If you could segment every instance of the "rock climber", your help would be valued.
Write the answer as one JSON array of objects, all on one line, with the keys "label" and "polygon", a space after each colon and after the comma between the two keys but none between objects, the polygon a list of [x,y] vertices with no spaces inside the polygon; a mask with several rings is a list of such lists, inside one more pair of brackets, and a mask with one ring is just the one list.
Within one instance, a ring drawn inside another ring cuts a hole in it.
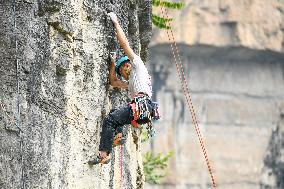
[{"label": "rock climber", "polygon": [[[136,127],[138,127],[143,124],[148,124],[147,130],[152,133],[152,125],[151,123],[152,119],[159,119],[160,116],[157,104],[151,100],[152,92],[151,80],[146,67],[140,57],[134,53],[120,25],[117,17],[115,13],[111,12],[107,14],[111,19],[116,30],[116,36],[126,55],[122,57],[115,63],[115,56],[111,55],[111,63],[109,75],[109,81],[112,86],[124,89],[129,89],[131,94],[132,102],[125,106],[111,111],[106,117],[103,122],[98,155],[93,159],[88,162],[90,165],[99,164],[107,164],[110,160],[110,156],[113,146],[119,145],[121,141],[122,133],[118,133],[114,139],[115,131],[127,124],[131,124]],[[117,75],[123,77],[129,84],[117,78]]]}]

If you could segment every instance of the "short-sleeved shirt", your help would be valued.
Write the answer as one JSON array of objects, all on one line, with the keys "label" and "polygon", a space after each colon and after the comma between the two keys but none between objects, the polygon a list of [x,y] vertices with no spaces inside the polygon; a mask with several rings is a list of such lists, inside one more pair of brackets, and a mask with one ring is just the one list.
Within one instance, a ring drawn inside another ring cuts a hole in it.
[{"label": "short-sleeved shirt", "polygon": [[129,89],[132,98],[137,94],[140,92],[145,93],[151,98],[152,94],[152,91],[151,78],[148,72],[146,67],[143,62],[139,56],[135,55],[133,60],[132,63],[132,70],[129,79]]}]

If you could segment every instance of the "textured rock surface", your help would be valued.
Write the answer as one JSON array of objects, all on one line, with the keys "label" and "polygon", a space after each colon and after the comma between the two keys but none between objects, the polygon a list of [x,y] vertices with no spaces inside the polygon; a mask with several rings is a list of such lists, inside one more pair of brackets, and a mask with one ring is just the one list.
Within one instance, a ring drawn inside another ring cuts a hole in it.
[{"label": "textured rock surface", "polygon": [[[242,46],[257,49],[267,49],[284,52],[284,5],[283,1],[275,0],[205,0],[201,1],[191,0],[185,0],[186,6],[181,12],[175,11],[172,15],[175,19],[173,23],[177,41],[181,43],[185,43],[190,45],[195,44],[204,44],[218,46]],[[157,31],[153,34],[155,43],[162,43],[167,42],[167,37],[165,32]],[[158,13],[161,10],[157,9]]]},{"label": "textured rock surface", "polygon": [[[123,180],[120,182],[120,151],[117,147],[113,153],[111,165],[90,167],[85,163],[98,152],[98,148],[102,119],[110,110],[123,104],[129,99],[126,91],[121,91],[109,88],[107,79],[108,71],[108,56],[110,48],[115,48],[111,44],[114,38],[107,36],[113,36],[112,26],[104,13],[108,10],[114,10],[117,14],[134,50],[146,59],[147,55],[147,48],[151,34],[151,24],[150,19],[151,8],[149,1],[110,0],[108,1],[74,0],[56,1],[52,0],[24,1],[16,1],[16,11],[13,11],[13,1],[0,1],[0,104],[0,188],[6,189],[27,188],[72,188],[76,189],[101,188],[119,188],[121,183],[123,188],[143,188],[143,177],[140,152],[139,131],[129,130],[127,143],[123,148]],[[18,71],[19,91],[17,87],[17,78],[16,59],[18,59]],[[17,124],[25,133],[18,134]],[[16,52],[16,40],[18,48]]]},{"label": "textured rock surface", "polygon": [[263,178],[261,182],[261,185],[263,189],[282,188],[284,187],[284,112],[282,112],[281,117],[277,126],[276,129],[272,132],[271,137],[269,143],[268,152],[265,158],[264,162],[265,166],[263,170]]}]

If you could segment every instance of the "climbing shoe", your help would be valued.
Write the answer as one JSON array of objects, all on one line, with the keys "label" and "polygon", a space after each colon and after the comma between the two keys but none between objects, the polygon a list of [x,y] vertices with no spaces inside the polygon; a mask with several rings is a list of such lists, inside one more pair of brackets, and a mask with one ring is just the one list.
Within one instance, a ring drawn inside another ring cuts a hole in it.
[{"label": "climbing shoe", "polygon": [[104,158],[103,158],[99,155],[92,160],[88,161],[89,166],[90,165],[92,165],[101,164],[99,163],[104,164],[108,164],[110,161],[110,156],[109,155]]},{"label": "climbing shoe", "polygon": [[125,143],[125,140],[123,138],[122,133],[117,133],[115,137],[113,142],[113,146],[115,147],[119,145],[121,145]]}]

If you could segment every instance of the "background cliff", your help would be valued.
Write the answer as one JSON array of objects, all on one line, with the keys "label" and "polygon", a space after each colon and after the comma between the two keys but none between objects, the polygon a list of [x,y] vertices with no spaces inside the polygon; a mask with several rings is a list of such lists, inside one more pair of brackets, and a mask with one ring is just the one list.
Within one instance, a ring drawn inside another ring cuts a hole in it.
[{"label": "background cliff", "polygon": [[[62,1],[50,0],[18,0],[14,1],[2,0],[0,6],[0,101],[0,188],[6,189],[27,188],[81,188],[143,188],[143,176],[140,151],[140,142],[137,138],[139,131],[129,130],[127,141],[122,150],[123,154],[123,177],[121,182],[120,167],[120,149],[115,148],[110,165],[90,167],[85,163],[97,153],[102,120],[111,108],[117,107],[129,100],[127,92],[113,89],[108,86],[108,80],[109,50],[115,50],[113,28],[105,13],[111,10],[116,12],[130,42],[136,53],[140,53],[143,58],[147,58],[147,49],[151,34],[151,23],[150,19],[151,7],[149,1],[123,0],[102,0],[98,1],[88,0],[66,0]],[[117,49],[121,55],[121,49]],[[19,128],[23,131],[19,133]]]},{"label": "background cliff", "polygon": [[[258,189],[263,188],[272,189],[282,189],[284,185],[284,173],[283,164],[284,150],[283,146],[284,79],[284,2],[276,0],[203,0],[199,1],[191,0],[185,0],[186,7],[179,11],[171,10],[169,15],[174,18],[173,29],[193,99],[194,105],[201,130],[204,137],[210,161],[217,184],[219,189]],[[150,52],[150,64],[154,85],[154,96],[160,103],[163,117],[161,121],[156,123],[157,135],[147,150],[151,149],[156,153],[174,150],[175,154],[171,161],[169,175],[161,186],[152,185],[147,188],[157,188],[200,189],[211,188],[211,182],[202,152],[195,132],[178,77],[166,31],[154,29]],[[155,12],[162,16],[160,8],[156,8]]]},{"label": "background cliff", "polygon": [[[284,46],[284,40],[283,33],[284,23],[283,19],[284,15],[284,5],[282,1],[274,0],[242,0],[238,1],[234,0],[204,0],[200,1],[190,0],[184,0],[186,7],[179,11],[171,11],[170,15],[174,18],[173,27],[177,42],[192,45],[203,44],[215,46],[242,46],[254,49],[267,49],[279,52],[283,52]],[[160,30],[154,30],[152,45],[167,42],[167,37],[166,33]],[[159,8],[154,11],[160,12]]]}]

